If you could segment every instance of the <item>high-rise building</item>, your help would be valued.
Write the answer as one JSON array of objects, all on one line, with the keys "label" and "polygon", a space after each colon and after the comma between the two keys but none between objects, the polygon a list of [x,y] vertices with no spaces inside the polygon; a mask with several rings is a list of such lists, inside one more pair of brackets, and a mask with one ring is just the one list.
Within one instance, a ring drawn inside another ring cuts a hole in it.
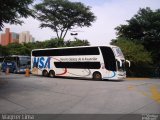
[{"label": "high-rise building", "polygon": [[32,34],[31,36],[29,31],[24,31],[26,32],[21,32],[19,35],[19,43],[23,43],[34,42],[34,37],[33,39]]},{"label": "high-rise building", "polygon": [[8,45],[9,43],[18,42],[19,36],[17,33],[10,32],[10,30],[11,29],[7,28],[5,29],[5,33],[2,33],[0,36],[0,44],[4,46]]},{"label": "high-rise building", "polygon": [[26,41],[25,42],[26,39],[24,31],[23,33],[22,31],[19,35],[19,43],[25,43]]},{"label": "high-rise building", "polygon": [[19,43],[19,34],[12,32],[11,35],[12,40],[11,43],[16,43],[14,42]]},{"label": "high-rise building", "polygon": [[33,39],[32,35],[30,35],[29,31],[23,32],[22,32],[19,34],[12,32],[11,33],[9,28],[6,28],[5,31],[5,33],[2,33],[0,36],[0,44],[3,46],[5,46],[9,44],[10,43],[15,43],[15,42],[19,43],[23,43],[34,42],[34,37]]}]

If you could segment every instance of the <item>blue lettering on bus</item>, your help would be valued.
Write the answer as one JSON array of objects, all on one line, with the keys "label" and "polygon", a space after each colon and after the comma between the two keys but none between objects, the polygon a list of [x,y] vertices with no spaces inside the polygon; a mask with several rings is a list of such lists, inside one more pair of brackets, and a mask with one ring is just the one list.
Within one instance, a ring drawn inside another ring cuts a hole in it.
[{"label": "blue lettering on bus", "polygon": [[45,61],[44,57],[41,57],[39,61],[39,66],[38,66],[40,69],[44,68],[44,59]]},{"label": "blue lettering on bus", "polygon": [[48,57],[45,63],[44,68],[47,68],[45,67],[50,68],[50,57]]},{"label": "blue lettering on bus", "polygon": [[50,68],[50,57],[49,57],[45,59],[44,57],[36,58],[35,56],[33,63],[33,67],[37,67],[41,69],[44,68]]},{"label": "blue lettering on bus", "polygon": [[39,59],[38,57],[37,60],[35,56],[34,58],[33,67],[38,67]]}]

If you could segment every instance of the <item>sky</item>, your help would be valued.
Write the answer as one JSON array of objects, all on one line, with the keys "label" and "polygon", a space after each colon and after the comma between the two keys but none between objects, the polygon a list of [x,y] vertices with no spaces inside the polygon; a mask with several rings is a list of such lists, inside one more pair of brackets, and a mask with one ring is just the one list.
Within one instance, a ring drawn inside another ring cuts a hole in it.
[{"label": "sky", "polygon": [[[89,41],[91,45],[108,45],[111,41],[111,40],[116,38],[116,34],[115,27],[116,27],[122,24],[127,24],[126,20],[128,20],[135,15],[140,8],[150,7],[152,10],[159,9],[160,9],[160,0],[70,0],[72,1],[76,1],[84,3],[86,5],[91,7],[91,10],[97,18],[95,22],[89,27],[79,28],[72,30],[73,31],[78,31],[78,35],[76,37],[83,40],[87,40]],[[30,32],[35,39],[37,41],[41,41],[48,40],[48,39],[56,37],[56,33],[50,29],[48,28],[42,28],[44,29],[39,28],[40,22],[37,20],[30,17],[26,19],[22,19],[24,22],[23,26],[17,25],[4,24],[5,26],[3,30],[6,28],[10,28],[10,31],[13,32],[19,33],[23,31],[30,31]],[[72,31],[69,31],[66,36],[65,40],[73,40],[74,38],[75,37],[70,35],[71,32]]]}]

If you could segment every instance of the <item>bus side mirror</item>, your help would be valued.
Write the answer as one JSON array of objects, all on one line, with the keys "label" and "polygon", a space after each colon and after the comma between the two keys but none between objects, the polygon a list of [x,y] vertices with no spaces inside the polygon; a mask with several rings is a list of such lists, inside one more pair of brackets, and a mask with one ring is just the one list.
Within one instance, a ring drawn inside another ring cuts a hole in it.
[{"label": "bus side mirror", "polygon": [[131,64],[129,60],[126,60],[126,61],[129,65],[130,68]]},{"label": "bus side mirror", "polygon": [[116,59],[119,61],[120,65],[120,67],[122,67],[122,63],[121,59]]}]

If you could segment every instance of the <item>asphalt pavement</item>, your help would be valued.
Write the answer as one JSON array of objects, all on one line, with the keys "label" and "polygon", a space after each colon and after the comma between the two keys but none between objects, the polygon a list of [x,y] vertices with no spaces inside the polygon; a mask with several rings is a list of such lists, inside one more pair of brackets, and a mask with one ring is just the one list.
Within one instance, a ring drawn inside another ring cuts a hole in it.
[{"label": "asphalt pavement", "polygon": [[32,114],[154,114],[160,114],[160,79],[151,79],[147,78],[139,79],[130,79],[118,81],[114,80],[111,81],[107,80],[102,81],[86,80],[87,79],[52,78],[39,76],[35,76],[31,75],[30,77],[25,77],[24,74],[12,74],[6,75],[3,73],[1,73],[0,78],[0,113],[3,114],[9,113],[12,114],[21,114],[25,113]]}]

